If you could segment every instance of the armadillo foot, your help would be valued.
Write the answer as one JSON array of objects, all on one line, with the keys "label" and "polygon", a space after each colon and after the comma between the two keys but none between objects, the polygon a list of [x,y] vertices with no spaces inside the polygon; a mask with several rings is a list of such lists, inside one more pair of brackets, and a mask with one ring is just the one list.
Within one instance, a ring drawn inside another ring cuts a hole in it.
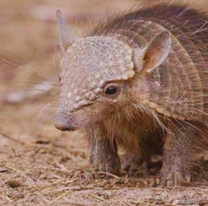
[{"label": "armadillo foot", "polygon": [[89,158],[91,165],[94,170],[101,171],[118,175],[121,173],[121,166],[119,157],[117,151],[117,146],[115,141],[114,140],[113,145],[108,139],[104,139],[104,140],[101,138],[91,144],[90,156]]},{"label": "armadillo foot", "polygon": [[178,122],[174,124],[169,124],[168,127],[169,128],[171,132],[167,133],[165,144],[163,150],[163,162],[161,180],[161,186],[168,186],[172,187],[179,186],[183,186],[187,185],[190,181],[190,169],[192,158],[191,154],[190,156],[190,152],[192,149],[192,145],[190,139],[186,137],[189,137],[194,136],[193,128],[189,127],[189,125],[184,124],[183,127],[180,125],[178,125]]},{"label": "armadillo foot", "polygon": [[189,184],[190,180],[190,173],[188,169],[187,168],[183,168],[179,170],[173,170],[171,171],[172,168],[169,169],[171,170],[165,170],[167,171],[162,170],[161,178],[160,181],[160,185],[163,187],[170,187],[183,186],[187,186]]},{"label": "armadillo foot", "polygon": [[95,160],[92,164],[92,168],[97,171],[101,171],[113,174],[118,175],[121,173],[121,167],[119,159],[115,158],[116,159],[112,159],[109,161],[108,159],[108,162],[103,159],[103,162],[102,160],[100,161]]}]

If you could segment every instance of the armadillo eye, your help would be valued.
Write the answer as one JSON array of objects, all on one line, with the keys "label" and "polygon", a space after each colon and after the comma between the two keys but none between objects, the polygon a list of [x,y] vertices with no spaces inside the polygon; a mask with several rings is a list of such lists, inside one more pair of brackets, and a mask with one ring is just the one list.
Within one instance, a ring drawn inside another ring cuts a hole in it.
[{"label": "armadillo eye", "polygon": [[111,86],[107,87],[107,88],[105,92],[107,95],[112,95],[116,93],[117,91],[117,90],[116,86]]}]

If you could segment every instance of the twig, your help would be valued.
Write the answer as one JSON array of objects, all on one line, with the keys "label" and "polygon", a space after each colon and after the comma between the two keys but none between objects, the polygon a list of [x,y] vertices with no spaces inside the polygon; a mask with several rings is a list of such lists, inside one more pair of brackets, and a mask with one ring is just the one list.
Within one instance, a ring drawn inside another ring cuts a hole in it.
[{"label": "twig", "polygon": [[47,204],[49,205],[56,202],[58,200],[59,200],[65,196],[70,192],[68,191],[59,196],[49,203]]},{"label": "twig", "polygon": [[[208,192],[208,189],[201,188],[197,187],[189,187],[189,189],[197,190],[206,191]],[[187,187],[177,186],[172,189],[187,189]]]},{"label": "twig", "polygon": [[5,196],[6,198],[10,203],[14,201],[12,200],[11,200],[6,194]]},{"label": "twig", "polygon": [[92,194],[90,194],[88,195],[99,200],[103,202],[104,201],[106,200],[102,198]]},{"label": "twig", "polygon": [[71,172],[69,171],[67,171],[59,168],[55,168],[45,167],[41,166],[43,167],[36,167],[36,169],[39,169],[50,170],[62,172],[67,174]]},{"label": "twig", "polygon": [[39,194],[40,197],[44,200],[46,204],[50,204],[54,202],[52,201],[50,201],[43,196],[44,195]]},{"label": "twig", "polygon": [[20,66],[20,65],[9,60],[2,58],[0,60],[5,62],[11,65],[16,66]]},{"label": "twig", "polygon": [[16,171],[19,175],[23,175],[22,176],[31,180],[34,182],[37,180],[35,179],[34,179],[28,176],[22,171],[21,170],[11,166],[7,165],[5,165],[5,167],[14,171]]},{"label": "twig", "polygon": [[66,184],[71,183],[79,179],[80,178],[74,178],[74,179],[67,181]]},{"label": "twig", "polygon": [[0,130],[0,135],[15,142],[20,143],[23,145],[24,145],[24,142],[20,140],[14,138],[6,134],[1,131]]},{"label": "twig", "polygon": [[117,179],[119,179],[119,177],[113,174],[107,172],[99,171],[98,170],[97,174],[102,174],[113,177]]},{"label": "twig", "polygon": [[126,205],[130,206],[132,205],[126,202],[125,203]]},{"label": "twig", "polygon": [[198,192],[198,194],[205,195],[203,196],[208,197],[208,195],[203,192]]}]

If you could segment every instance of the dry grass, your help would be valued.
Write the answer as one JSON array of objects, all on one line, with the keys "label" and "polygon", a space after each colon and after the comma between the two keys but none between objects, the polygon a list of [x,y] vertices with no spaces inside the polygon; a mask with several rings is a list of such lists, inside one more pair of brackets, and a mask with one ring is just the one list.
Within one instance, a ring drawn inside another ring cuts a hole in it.
[{"label": "dry grass", "polygon": [[[49,100],[45,98],[19,105],[2,104],[0,108],[0,177],[0,205],[55,205],[146,205],[171,205],[175,204],[184,205],[208,205],[208,172],[196,172],[193,187],[168,189],[157,188],[157,178],[140,173],[140,177],[128,177],[124,175],[120,177],[99,173],[89,170],[86,153],[86,143],[80,132],[68,133],[59,132],[53,127],[52,118],[53,110],[49,112],[47,104]],[[128,0],[101,1],[95,0],[82,1],[78,0],[64,0],[60,2],[55,0],[17,0],[0,0],[0,87],[1,97],[9,92],[25,88],[32,82],[39,82],[43,79],[51,77],[57,71],[53,61],[57,43],[56,34],[55,9],[59,8],[63,10],[73,29],[79,34],[89,26],[85,19],[95,19],[103,9],[109,13],[121,11],[138,1]],[[206,0],[200,0],[198,5],[207,5]]]}]

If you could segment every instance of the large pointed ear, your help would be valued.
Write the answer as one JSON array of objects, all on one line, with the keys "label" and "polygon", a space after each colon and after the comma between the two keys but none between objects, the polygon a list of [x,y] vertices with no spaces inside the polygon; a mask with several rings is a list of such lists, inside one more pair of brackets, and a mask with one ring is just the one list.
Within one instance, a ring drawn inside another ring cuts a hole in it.
[{"label": "large pointed ear", "polygon": [[139,51],[135,52],[135,57],[134,57],[136,61],[135,62],[137,63],[139,58],[140,66],[137,66],[138,69],[146,72],[149,73],[153,70],[158,67],[162,64],[169,54],[171,46],[171,40],[170,33],[166,31],[165,31],[163,32],[162,32],[152,39],[152,40],[148,45],[147,47]]},{"label": "large pointed ear", "polygon": [[74,43],[76,39],[73,34],[73,32],[69,29],[65,20],[62,15],[60,10],[57,10],[56,13],[58,21],[58,34],[60,46],[63,52],[65,52],[70,45]]}]

